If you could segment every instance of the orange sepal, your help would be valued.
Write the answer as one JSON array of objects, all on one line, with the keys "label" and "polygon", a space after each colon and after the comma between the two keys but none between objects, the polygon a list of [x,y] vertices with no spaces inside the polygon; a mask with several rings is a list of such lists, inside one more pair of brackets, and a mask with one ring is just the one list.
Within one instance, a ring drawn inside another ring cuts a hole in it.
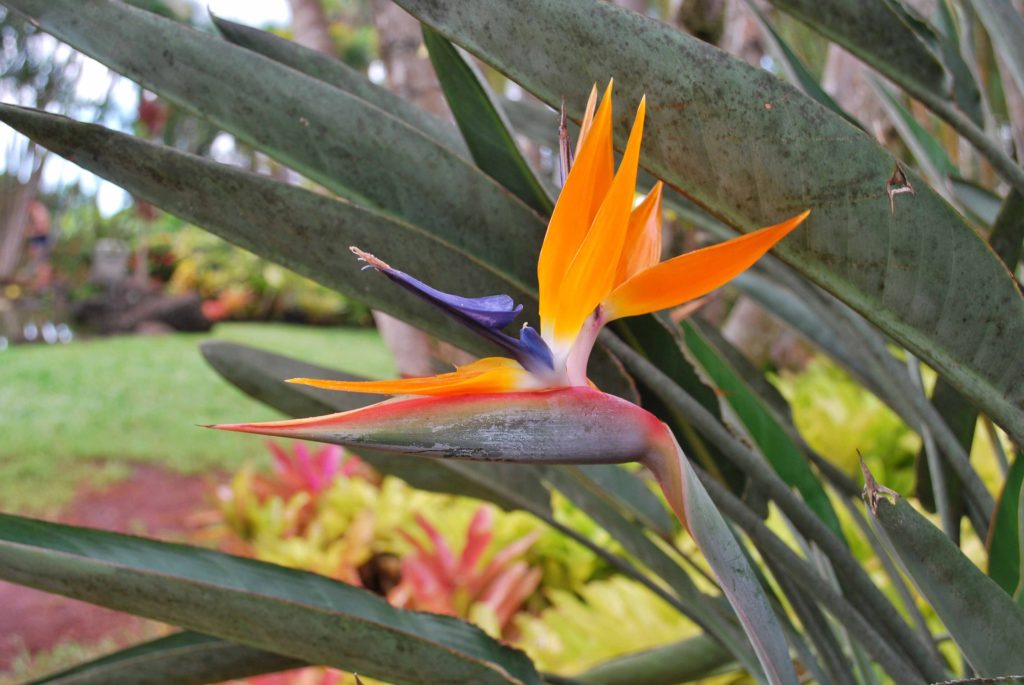
[{"label": "orange sepal", "polygon": [[659,181],[640,204],[632,211],[614,283],[617,286],[645,269],[655,265],[660,261],[662,240],[662,203],[663,183]]},{"label": "orange sepal", "polygon": [[621,161],[611,186],[584,240],[568,268],[560,288],[554,324],[554,336],[556,340],[574,340],[587,318],[615,286],[614,280],[625,240],[634,198],[646,106],[645,98],[640,102],[629,138]]},{"label": "orange sepal", "polygon": [[343,381],[300,378],[291,379],[287,382],[332,390],[375,394],[440,396],[466,394],[496,393],[527,389],[533,377],[514,360],[497,357],[482,359],[462,367],[453,372],[433,376],[380,381]]},{"label": "orange sepal", "polygon": [[542,325],[553,320],[557,303],[560,298],[559,287],[570,263],[582,244],[608,190],[612,183],[614,168],[612,140],[612,83],[610,82],[585,137],[581,139],[580,149],[558,198],[549,223],[538,261],[538,280],[540,299],[540,317]]},{"label": "orange sepal", "polygon": [[649,313],[688,302],[723,285],[751,266],[780,240],[803,222],[811,211],[807,211],[779,224],[758,230],[723,243],[684,254],[644,270],[615,289],[603,304],[607,320]]}]

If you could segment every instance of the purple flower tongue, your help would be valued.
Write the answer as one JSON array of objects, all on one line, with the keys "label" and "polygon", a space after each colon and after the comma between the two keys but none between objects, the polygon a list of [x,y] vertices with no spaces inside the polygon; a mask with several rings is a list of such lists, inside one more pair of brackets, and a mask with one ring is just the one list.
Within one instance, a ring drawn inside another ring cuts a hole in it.
[{"label": "purple flower tongue", "polygon": [[524,306],[516,305],[509,295],[501,294],[472,298],[468,298],[440,291],[399,270],[393,268],[382,260],[355,247],[350,247],[351,251],[367,264],[366,268],[372,268],[384,274],[394,282],[429,302],[482,336],[505,349],[527,369],[533,371],[550,370],[553,366],[553,354],[534,329],[525,325],[518,340],[500,331],[517,318]]}]

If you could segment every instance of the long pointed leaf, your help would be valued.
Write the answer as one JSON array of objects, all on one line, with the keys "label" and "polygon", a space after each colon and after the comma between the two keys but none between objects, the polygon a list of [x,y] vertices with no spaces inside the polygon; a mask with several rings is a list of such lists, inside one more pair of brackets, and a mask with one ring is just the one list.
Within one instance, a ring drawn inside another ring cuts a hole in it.
[{"label": "long pointed leaf", "polygon": [[549,215],[553,208],[553,202],[535,175],[513,139],[503,113],[481,76],[470,63],[465,60],[448,40],[428,27],[423,26],[424,41],[449,106],[478,167],[543,215]]},{"label": "long pointed leaf", "polygon": [[468,151],[456,128],[449,123],[427,112],[388,90],[373,83],[364,76],[341,61],[271,33],[213,16],[214,25],[225,38],[233,43],[351,94],[386,112],[464,156],[468,156]]},{"label": "long pointed leaf", "polygon": [[498,643],[476,628],[453,618],[396,610],[375,594],[316,575],[211,551],[0,514],[0,579],[133,613],[313,663],[330,665],[399,683],[419,685],[427,672],[438,682],[493,683],[503,685],[541,683],[530,662],[522,653]]},{"label": "long pointed leaf", "polygon": [[304,666],[305,662],[201,634],[185,631],[130,647],[125,649],[30,682],[24,685],[168,685],[203,685],[281,671]]},{"label": "long pointed leaf", "polygon": [[[988,551],[988,574],[1009,596],[1014,596],[1021,584],[1021,558],[1024,553],[1024,547],[1021,543],[1024,530],[1021,526],[1019,514],[1023,510],[1021,493],[1024,486],[1024,452],[1018,450],[1014,461],[1005,479],[994,516],[987,547]],[[1024,605],[1024,600],[1018,595],[1017,600]]]},{"label": "long pointed leaf", "polygon": [[797,682],[785,635],[757,574],[732,530],[714,503],[691,464],[674,439],[659,459],[645,462],[655,473],[680,519],[686,521],[688,530],[702,552],[752,644],[770,685]]},{"label": "long pointed leaf", "polygon": [[698,589],[687,571],[655,543],[646,537],[642,529],[625,517],[617,506],[595,487],[580,469],[571,467],[558,469],[549,467],[544,469],[548,481],[608,532],[632,555],[638,559],[669,587],[687,609],[687,615],[711,634],[736,658],[753,672],[758,672],[758,662],[736,625],[727,621],[728,611],[713,605],[713,600]]},{"label": "long pointed leaf", "polygon": [[1016,605],[1008,594],[975,566],[942,532],[914,510],[905,500],[900,499],[894,504],[882,498],[877,504],[876,518],[889,538],[909,576],[946,626],[955,641],[976,672],[983,677],[1024,674],[1024,609]]},{"label": "long pointed leaf", "polygon": [[582,673],[579,680],[594,685],[677,685],[707,678],[734,667],[731,657],[713,640],[703,634],[680,642],[625,656],[600,664]]},{"label": "long pointed leaf", "polygon": [[[674,29],[608,4],[569,0],[526,0],[515,3],[492,3],[476,0],[444,5],[428,0],[400,0],[401,5],[454,41],[494,65],[553,105],[567,95],[571,114],[580,116],[586,84],[615,76],[619,102],[628,109],[645,90],[650,98],[644,166],[728,222],[751,229],[808,207],[814,211],[807,223],[774,250],[801,273],[836,295],[941,372],[1016,437],[1024,436],[1024,385],[1016,381],[1024,372],[1024,300],[1007,272],[976,233],[920,179],[913,179],[917,195],[898,195],[893,213],[885,190],[895,168],[895,159],[862,133],[784,83]],[[631,42],[618,48],[623,36],[632,36]],[[526,34],[533,50],[522,50]]]}]

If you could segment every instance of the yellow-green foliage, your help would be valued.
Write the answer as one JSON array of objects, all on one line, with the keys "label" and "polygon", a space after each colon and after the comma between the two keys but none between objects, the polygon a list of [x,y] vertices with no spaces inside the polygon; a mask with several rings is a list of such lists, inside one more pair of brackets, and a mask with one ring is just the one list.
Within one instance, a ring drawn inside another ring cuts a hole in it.
[{"label": "yellow-green foliage", "polygon": [[825,357],[816,357],[800,374],[785,373],[775,379],[775,384],[791,405],[795,425],[810,445],[827,459],[851,475],[859,473],[858,452],[863,455],[878,480],[902,493],[908,493],[913,485],[912,464],[920,445],[919,438],[880,400],[855,382],[840,368]]},{"label": "yellow-green foliage", "polygon": [[556,589],[545,593],[552,604],[537,616],[520,614],[516,624],[522,635],[516,645],[525,650],[540,669],[561,673],[577,673],[608,659],[677,641],[698,633],[697,627],[649,590],[635,581],[619,576],[586,584],[576,593]]}]

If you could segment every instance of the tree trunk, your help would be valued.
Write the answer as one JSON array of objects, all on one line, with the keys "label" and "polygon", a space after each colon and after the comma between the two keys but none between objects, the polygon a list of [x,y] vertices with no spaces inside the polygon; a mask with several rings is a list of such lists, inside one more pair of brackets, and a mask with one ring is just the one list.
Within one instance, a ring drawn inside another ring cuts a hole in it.
[{"label": "tree trunk", "polygon": [[309,48],[331,56],[335,56],[335,48],[329,32],[327,19],[320,0],[289,0],[292,16],[292,25],[295,42]]},{"label": "tree trunk", "polygon": [[28,209],[31,202],[36,196],[41,180],[46,153],[42,153],[35,161],[35,165],[27,183],[17,185],[3,216],[0,220],[0,283],[9,280],[13,277],[23,253],[27,229],[29,225],[28,216]]}]

